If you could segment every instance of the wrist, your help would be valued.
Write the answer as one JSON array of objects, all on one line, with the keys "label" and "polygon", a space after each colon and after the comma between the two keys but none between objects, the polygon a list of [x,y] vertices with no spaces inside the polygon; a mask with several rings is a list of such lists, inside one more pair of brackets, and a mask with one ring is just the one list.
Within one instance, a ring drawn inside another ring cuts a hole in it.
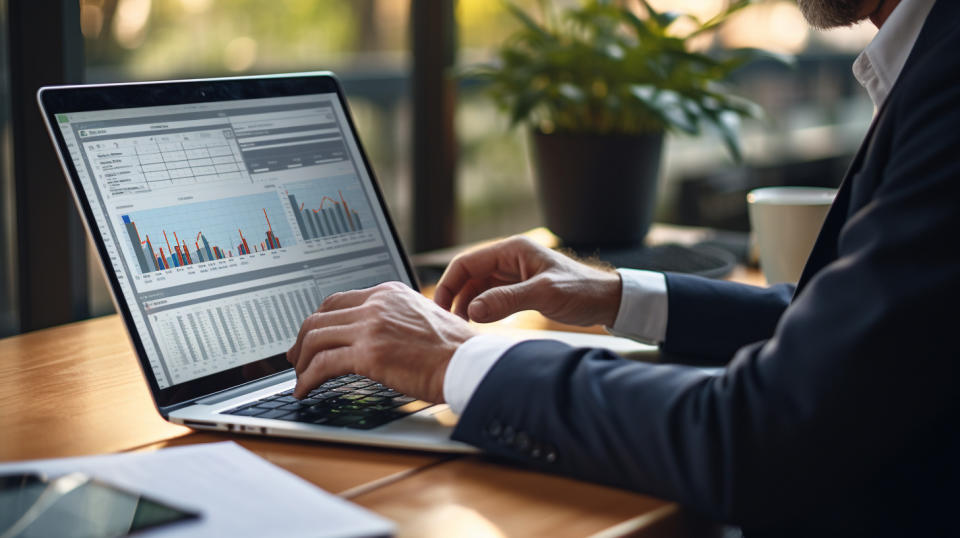
[{"label": "wrist", "polygon": [[622,292],[622,282],[620,274],[614,271],[612,272],[603,272],[602,277],[598,280],[596,297],[598,301],[595,311],[599,314],[598,324],[606,326],[613,326],[616,320],[619,311]]}]

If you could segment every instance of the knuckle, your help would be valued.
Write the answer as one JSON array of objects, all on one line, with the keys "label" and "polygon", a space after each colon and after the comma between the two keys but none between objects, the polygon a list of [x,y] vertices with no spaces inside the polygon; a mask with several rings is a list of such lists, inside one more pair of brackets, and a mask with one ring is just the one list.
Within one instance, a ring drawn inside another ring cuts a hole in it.
[{"label": "knuckle", "polygon": [[316,342],[320,336],[320,330],[316,328],[308,330],[303,340],[304,349],[309,350],[315,347]]},{"label": "knuckle", "polygon": [[345,292],[334,292],[323,299],[323,300],[317,312],[321,313],[330,309],[336,305],[342,298]]},{"label": "knuckle", "polygon": [[311,314],[304,320],[303,327],[309,330],[322,324],[323,315],[319,311]]},{"label": "knuckle", "polygon": [[520,234],[516,234],[508,238],[505,242],[518,246],[528,246],[533,243],[529,238],[524,235]]},{"label": "knuckle", "polygon": [[558,291],[560,287],[560,279],[556,276],[548,272],[546,272],[538,275],[531,279],[534,288],[542,290],[550,293]]},{"label": "knuckle", "polygon": [[371,297],[364,306],[364,316],[368,317],[372,320],[377,320],[386,310],[384,301],[378,297]]}]

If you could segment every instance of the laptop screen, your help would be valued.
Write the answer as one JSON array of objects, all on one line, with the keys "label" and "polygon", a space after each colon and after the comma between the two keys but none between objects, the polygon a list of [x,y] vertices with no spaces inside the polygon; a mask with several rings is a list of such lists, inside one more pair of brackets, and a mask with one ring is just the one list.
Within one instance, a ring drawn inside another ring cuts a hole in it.
[{"label": "laptop screen", "polygon": [[395,280],[413,284],[337,92],[68,112],[52,116],[78,175],[75,179],[89,204],[88,223],[100,236],[126,307],[158,389],[162,390],[240,367],[283,353],[295,342],[301,323],[330,293]]}]

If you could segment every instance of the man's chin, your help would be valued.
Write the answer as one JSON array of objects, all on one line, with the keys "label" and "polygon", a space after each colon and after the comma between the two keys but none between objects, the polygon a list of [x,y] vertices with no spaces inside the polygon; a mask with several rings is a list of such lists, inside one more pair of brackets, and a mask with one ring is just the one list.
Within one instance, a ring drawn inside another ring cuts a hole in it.
[{"label": "man's chin", "polygon": [[822,29],[851,26],[867,18],[870,11],[864,9],[864,4],[869,3],[869,0],[796,0],[803,16],[812,27]]}]

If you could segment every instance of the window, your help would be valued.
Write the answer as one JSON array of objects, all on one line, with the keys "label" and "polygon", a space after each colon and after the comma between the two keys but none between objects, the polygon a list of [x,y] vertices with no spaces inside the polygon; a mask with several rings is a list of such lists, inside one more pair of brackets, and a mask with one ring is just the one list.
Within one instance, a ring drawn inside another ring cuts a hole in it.
[{"label": "window", "polygon": [[0,0],[0,336],[10,335],[18,330],[15,289],[16,253],[14,235],[16,214],[14,210],[14,189],[12,177],[10,110],[8,51],[7,46],[7,0]]},{"label": "window", "polygon": [[[85,40],[87,82],[104,82],[226,76],[318,70],[334,70],[344,84],[357,126],[402,237],[409,238],[410,184],[409,113],[408,3],[395,0],[280,0],[273,2],[253,0],[81,0],[81,27]],[[99,270],[92,272],[91,299],[95,313],[112,310]]]}]

